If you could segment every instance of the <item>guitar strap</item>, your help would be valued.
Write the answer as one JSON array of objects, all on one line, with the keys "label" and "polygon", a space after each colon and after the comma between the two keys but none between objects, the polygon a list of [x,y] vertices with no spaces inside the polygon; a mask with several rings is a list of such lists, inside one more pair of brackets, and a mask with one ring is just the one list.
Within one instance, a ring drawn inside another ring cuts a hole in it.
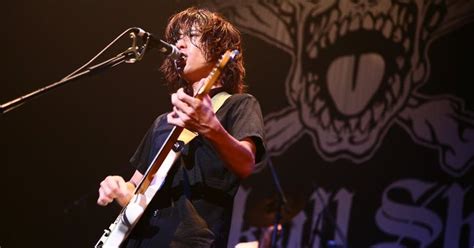
[{"label": "guitar strap", "polygon": [[[217,94],[211,98],[211,100],[213,108],[215,114],[224,103],[231,95],[228,93],[224,91],[222,91]],[[182,168],[184,181],[183,182],[183,192],[186,197],[186,198],[191,199],[191,192],[189,179],[188,175],[184,167]],[[188,137],[190,138],[185,144],[189,143],[191,140],[197,136],[197,134],[186,129],[184,129],[183,132],[184,134],[184,131],[192,133],[193,137]]]},{"label": "guitar strap", "polygon": [[226,92],[227,91],[223,91],[221,92],[220,92],[214,96],[213,96],[211,100],[212,102],[214,112],[216,113],[218,110],[228,98],[229,97],[232,95]]}]

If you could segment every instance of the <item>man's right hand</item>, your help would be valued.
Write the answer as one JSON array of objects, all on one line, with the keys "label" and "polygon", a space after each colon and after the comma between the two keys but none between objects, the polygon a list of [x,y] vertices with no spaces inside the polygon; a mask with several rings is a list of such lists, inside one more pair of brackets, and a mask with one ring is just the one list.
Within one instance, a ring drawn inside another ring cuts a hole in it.
[{"label": "man's right hand", "polygon": [[99,192],[99,196],[97,202],[98,205],[105,206],[112,202],[115,199],[121,206],[125,206],[129,201],[131,199],[134,188],[135,188],[133,184],[129,182],[125,182],[125,180],[120,176],[107,176],[100,184]]}]

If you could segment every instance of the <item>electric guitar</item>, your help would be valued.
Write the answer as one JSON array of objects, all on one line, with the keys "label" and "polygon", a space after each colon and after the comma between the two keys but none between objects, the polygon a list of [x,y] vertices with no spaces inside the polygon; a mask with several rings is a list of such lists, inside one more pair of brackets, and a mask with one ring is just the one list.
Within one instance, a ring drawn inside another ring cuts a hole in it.
[{"label": "electric guitar", "polygon": [[[174,126],[163,145],[155,156],[140,182],[137,186],[129,203],[123,208],[118,216],[112,224],[107,228],[95,246],[95,248],[115,248],[120,246],[126,239],[144,212],[146,208],[163,184],[168,173],[178,157],[183,146],[191,141],[197,134],[188,130],[178,126]],[[222,71],[229,62],[235,59],[239,52],[236,50],[231,51],[227,50],[222,56],[208,76],[203,84],[194,96],[196,98],[202,99],[210,90],[219,77]]]}]

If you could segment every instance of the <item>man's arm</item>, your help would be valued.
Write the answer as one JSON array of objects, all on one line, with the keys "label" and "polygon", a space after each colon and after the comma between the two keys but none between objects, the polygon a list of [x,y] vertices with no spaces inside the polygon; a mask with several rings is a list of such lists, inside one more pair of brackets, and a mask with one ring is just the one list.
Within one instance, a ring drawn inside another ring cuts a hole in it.
[{"label": "man's arm", "polygon": [[119,205],[123,207],[128,204],[133,195],[133,192],[143,176],[138,170],[137,170],[129,181],[127,182],[120,176],[107,176],[100,184],[99,193],[99,197],[97,203],[102,206],[106,206],[114,200],[116,200]]},{"label": "man's arm", "polygon": [[181,89],[172,95],[173,112],[167,115],[167,119],[169,123],[189,129],[197,132],[201,135],[210,140],[217,152],[226,163],[227,167],[234,173],[241,178],[247,177],[253,170],[255,163],[256,146],[252,140],[248,137],[242,140],[237,140],[226,131],[220,123],[213,111],[210,97],[208,95],[204,96],[202,100],[189,96]]}]

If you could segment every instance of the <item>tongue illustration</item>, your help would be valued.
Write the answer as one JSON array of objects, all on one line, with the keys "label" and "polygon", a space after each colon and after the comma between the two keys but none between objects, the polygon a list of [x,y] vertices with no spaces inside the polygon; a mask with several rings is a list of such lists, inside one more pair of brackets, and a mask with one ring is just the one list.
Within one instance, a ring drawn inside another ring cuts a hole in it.
[{"label": "tongue illustration", "polygon": [[385,63],[383,57],[375,53],[366,53],[359,55],[351,55],[340,57],[334,60],[329,67],[327,74],[327,83],[329,92],[338,110],[343,114],[349,116],[361,113],[366,107],[369,102],[380,87],[385,70]]}]

